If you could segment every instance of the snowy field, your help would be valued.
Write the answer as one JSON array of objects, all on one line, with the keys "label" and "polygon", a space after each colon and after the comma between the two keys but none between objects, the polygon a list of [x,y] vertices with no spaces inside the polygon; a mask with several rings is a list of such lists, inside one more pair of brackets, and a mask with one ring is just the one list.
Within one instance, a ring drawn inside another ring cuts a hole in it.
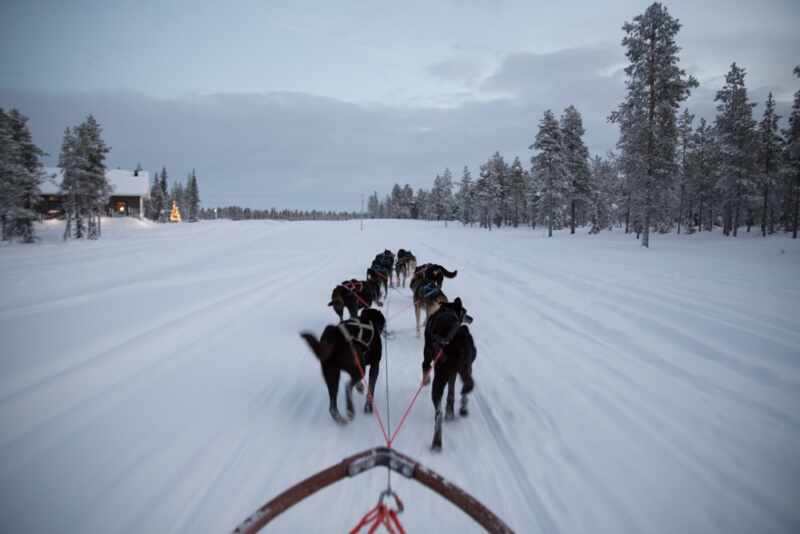
[{"label": "snowy field", "polygon": [[[302,223],[220,222],[161,226],[119,219],[106,223],[102,241],[60,243],[58,226],[42,228],[43,244],[0,248],[0,532],[152,533],[228,531],[258,506],[295,482],[356,452],[382,444],[374,419],[360,412],[350,426],[338,427],[330,418],[318,364],[297,334],[302,329],[320,330],[335,317],[326,304],[333,286],[345,278],[360,277],[375,254],[385,248],[411,248],[421,262],[438,262],[460,273],[443,288],[450,297],[461,296],[475,320],[473,330],[478,348],[471,416],[445,425],[443,453],[429,452],[433,418],[429,389],[423,392],[395,446],[473,493],[520,533],[783,533],[800,532],[800,242],[781,237],[724,239],[718,235],[654,236],[650,251],[619,232],[546,238],[529,230],[488,232],[423,222],[369,221],[361,234],[357,222]],[[322,491],[276,519],[271,532],[344,532],[372,507],[385,481],[385,470],[376,469]],[[394,424],[419,383],[422,342],[414,336],[410,291],[394,290],[388,300],[390,404]],[[408,508],[401,517],[409,532],[474,532],[478,528],[464,514],[423,487],[395,476],[392,481]],[[381,369],[376,403],[385,415],[384,373]]]}]

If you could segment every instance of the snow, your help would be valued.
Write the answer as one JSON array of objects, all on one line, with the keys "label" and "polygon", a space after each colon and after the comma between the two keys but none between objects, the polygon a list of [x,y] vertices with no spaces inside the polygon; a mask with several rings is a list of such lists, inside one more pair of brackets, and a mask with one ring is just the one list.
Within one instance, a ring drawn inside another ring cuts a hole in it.
[{"label": "snow", "polygon": [[[139,171],[138,175],[134,175],[134,171],[130,170],[116,169],[107,169],[106,174],[107,180],[112,187],[112,194],[119,196],[140,196],[145,197],[149,196],[150,181],[148,171]],[[44,168],[47,179],[42,183],[41,188],[42,193],[47,195],[60,194],[60,185],[63,178],[63,172],[60,168],[54,167]]]},{"label": "snow", "polygon": [[[317,362],[297,334],[302,329],[320,330],[335,319],[327,304],[332,287],[344,278],[361,277],[372,256],[385,248],[411,248],[421,262],[438,262],[460,273],[443,288],[450,297],[461,296],[475,321],[472,328],[478,348],[470,417],[445,424],[443,453],[428,451],[434,422],[429,389],[424,391],[397,440],[395,447],[474,495],[519,532],[607,533],[740,532],[800,532],[800,243],[782,237],[725,239],[718,235],[655,236],[649,251],[619,232],[546,238],[540,230],[483,231],[423,222],[369,220],[360,234],[358,221],[293,223],[259,221],[158,225],[131,219],[104,220],[102,241],[60,243],[61,224],[52,222],[40,228],[41,244],[0,248],[0,532],[227,532],[269,499],[296,482],[359,451],[383,444],[375,419],[360,412],[346,428],[333,424]],[[269,532],[343,532],[373,506],[386,481],[385,469],[374,469],[326,489],[277,518]],[[415,337],[409,289],[393,291],[385,308],[393,336],[388,345],[391,420],[393,426],[419,384],[422,342]],[[394,474],[392,484],[407,506],[401,518],[409,532],[477,532],[469,517],[423,487]],[[385,371],[382,367],[375,401],[386,419]]]}]

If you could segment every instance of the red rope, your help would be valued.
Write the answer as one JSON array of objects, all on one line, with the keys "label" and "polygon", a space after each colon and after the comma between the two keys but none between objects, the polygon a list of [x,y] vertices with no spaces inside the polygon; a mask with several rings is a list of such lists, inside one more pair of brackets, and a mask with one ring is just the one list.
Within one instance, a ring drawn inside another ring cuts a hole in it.
[{"label": "red rope", "polygon": [[431,369],[433,369],[443,354],[443,349],[440,349],[433,361],[432,366],[425,374],[417,390],[411,400],[391,437],[387,440],[387,445],[390,449],[397,435],[404,424],[406,419],[417,399],[422,390],[426,384],[425,380],[430,373]]},{"label": "red rope", "polygon": [[350,534],[358,534],[364,528],[369,527],[368,534],[374,534],[382,524],[390,534],[405,534],[405,530],[399,520],[397,511],[393,510],[380,502],[365,515],[354,528],[350,530]]},{"label": "red rope", "polygon": [[364,386],[365,387],[368,400],[372,406],[372,411],[379,425],[380,429],[387,444],[390,443],[389,437],[379,413],[379,411],[375,405],[373,396],[369,388],[369,384],[365,379],[365,373],[360,361],[357,351],[353,347],[352,351],[356,365],[361,375],[361,382],[367,382]]}]

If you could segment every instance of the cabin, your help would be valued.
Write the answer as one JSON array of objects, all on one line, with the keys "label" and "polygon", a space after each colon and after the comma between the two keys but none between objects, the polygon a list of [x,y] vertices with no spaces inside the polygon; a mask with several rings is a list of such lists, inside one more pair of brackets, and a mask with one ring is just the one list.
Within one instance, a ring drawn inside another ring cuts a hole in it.
[{"label": "cabin", "polygon": [[[144,217],[144,200],[149,197],[150,183],[149,172],[140,170],[107,169],[106,177],[112,189],[105,215],[112,217]],[[42,198],[40,209],[43,218],[59,218],[64,216],[63,196],[60,191],[60,185],[63,178],[63,171],[59,168],[45,168],[47,178],[41,186]]]}]

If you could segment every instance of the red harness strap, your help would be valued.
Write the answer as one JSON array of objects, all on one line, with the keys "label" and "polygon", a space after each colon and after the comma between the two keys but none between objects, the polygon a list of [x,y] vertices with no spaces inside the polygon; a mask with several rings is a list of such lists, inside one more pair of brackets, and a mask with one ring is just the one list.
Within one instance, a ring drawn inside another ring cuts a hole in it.
[{"label": "red harness strap", "polygon": [[[372,412],[375,416],[385,441],[389,444],[390,442],[389,437],[379,413],[379,411],[374,405],[374,400],[372,394],[369,389],[369,383],[365,384],[367,398],[372,405]],[[360,373],[362,382],[366,382],[365,377],[365,373],[360,361],[359,355],[351,343],[351,348],[355,363]]]},{"label": "red harness strap", "polygon": [[394,441],[422,390],[426,384],[426,380],[430,373],[442,356],[444,350],[442,347],[437,354],[432,363],[431,369],[429,369],[424,376],[418,388],[404,413],[391,437],[387,441],[387,445],[390,449]]},{"label": "red harness strap", "polygon": [[389,508],[382,503],[379,503],[365,515],[355,527],[350,532],[350,534],[359,534],[362,528],[368,528],[368,534],[373,534],[377,530],[379,526],[383,525],[390,534],[405,534],[405,530],[399,520],[397,512]]}]

